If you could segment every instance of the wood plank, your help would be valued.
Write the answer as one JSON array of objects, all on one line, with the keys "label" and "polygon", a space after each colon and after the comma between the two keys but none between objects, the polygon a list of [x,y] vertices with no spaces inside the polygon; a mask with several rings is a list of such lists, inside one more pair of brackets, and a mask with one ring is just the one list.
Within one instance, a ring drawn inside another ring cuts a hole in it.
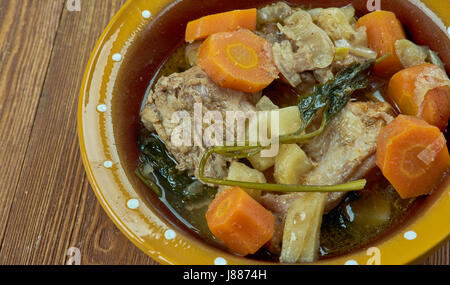
[{"label": "wood plank", "polygon": [[0,1],[0,8],[0,134],[0,171],[1,175],[0,184],[0,244],[2,243],[14,198],[35,117],[36,111],[41,94],[62,10],[64,0],[53,1],[49,0],[41,1],[15,0],[17,1]]},{"label": "wood plank", "polygon": [[81,264],[86,265],[100,265],[104,264],[111,265],[127,265],[131,264],[146,265],[156,265],[157,263],[152,260],[131,243],[125,237],[115,226],[104,212],[97,200],[94,194],[86,179],[83,192],[83,196],[80,202],[81,207],[78,216],[70,243],[71,247],[79,248],[81,252]]},{"label": "wood plank", "polygon": [[[81,12],[70,12],[64,8],[51,59],[30,141],[30,146],[23,165],[23,171],[18,183],[16,196],[11,211],[0,255],[0,264],[65,264],[67,249],[75,244],[89,257],[89,263],[103,264],[120,260],[124,263],[132,263],[140,254],[142,262],[152,263],[150,259],[134,247],[117,230],[99,207],[89,188],[79,153],[76,129],[78,94],[85,66],[96,41],[109,21],[126,0],[111,0],[107,1],[83,1]],[[74,234],[75,241],[71,238],[74,227],[78,230]],[[32,13],[42,16],[33,9]],[[91,252],[90,248],[99,249]],[[42,1],[27,1],[33,3]]]},{"label": "wood plank", "polygon": [[450,242],[443,247],[434,254],[427,259],[423,264],[426,265],[450,265]]}]

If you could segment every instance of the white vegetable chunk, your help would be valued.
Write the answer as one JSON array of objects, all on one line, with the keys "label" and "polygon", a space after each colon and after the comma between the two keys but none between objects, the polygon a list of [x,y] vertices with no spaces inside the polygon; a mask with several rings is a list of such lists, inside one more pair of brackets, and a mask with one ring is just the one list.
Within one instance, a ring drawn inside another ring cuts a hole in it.
[{"label": "white vegetable chunk", "polygon": [[414,43],[406,39],[397,40],[395,44],[395,51],[400,61],[405,68],[425,63],[425,61],[428,55],[427,53],[428,49],[427,47],[417,45]]},{"label": "white vegetable chunk", "polygon": [[[274,166],[275,162],[275,156],[271,157],[262,157],[261,154],[256,154],[258,155],[253,156],[248,159],[254,168],[260,171],[264,171]],[[278,106],[273,103],[267,96],[263,96],[260,100],[256,105],[256,109],[259,111],[268,111],[277,110]]]},{"label": "white vegetable chunk", "polygon": [[322,217],[327,194],[325,193],[305,193],[304,195],[292,203],[288,211],[285,222],[280,262],[286,263],[305,262],[313,262],[317,260],[318,256],[320,241],[320,229],[322,221]]},{"label": "white vegetable chunk", "polygon": [[[297,106],[293,106],[291,107],[283,108],[278,110],[266,111],[261,111],[257,113],[257,120],[252,120],[249,125],[247,133],[250,143],[255,145],[258,143],[265,145],[271,144],[269,140],[274,139],[282,135],[286,135],[294,133],[299,130],[302,125],[302,122],[300,112]],[[260,171],[264,171],[275,165],[275,158],[279,152],[277,151],[273,151],[273,156],[268,156],[266,155],[262,157],[260,154],[250,158],[249,160],[254,168]],[[278,127],[278,130],[272,128],[272,119],[278,119],[278,124],[273,122],[274,126]],[[267,133],[262,133],[263,130]]]},{"label": "white vegetable chunk", "polygon": [[[230,180],[246,182],[262,183],[266,183],[267,181],[263,173],[255,169],[253,169],[242,163],[235,161],[231,163],[226,180]],[[261,194],[261,191],[256,189],[244,189],[247,193],[255,199],[258,200]],[[221,186],[219,190],[225,190],[231,187],[225,186]]]},{"label": "white vegetable chunk", "polygon": [[274,177],[275,181],[280,184],[301,184],[301,177],[308,172],[313,168],[313,164],[305,153],[298,145],[294,144],[288,145],[281,145],[279,153],[275,160]]}]

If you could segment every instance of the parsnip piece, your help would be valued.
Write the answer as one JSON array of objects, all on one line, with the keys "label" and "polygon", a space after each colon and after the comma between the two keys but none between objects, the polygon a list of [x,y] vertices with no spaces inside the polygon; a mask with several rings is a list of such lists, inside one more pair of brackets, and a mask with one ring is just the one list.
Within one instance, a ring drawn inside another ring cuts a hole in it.
[{"label": "parsnip piece", "polygon": [[283,235],[282,250],[280,258],[280,262],[286,263],[305,262],[312,262],[317,260],[318,255],[320,232],[324,207],[327,195],[326,193],[305,193],[302,197],[293,202],[289,208],[286,217],[284,231]]},{"label": "parsnip piece", "polygon": [[[233,161],[229,168],[228,174],[226,180],[230,180],[246,182],[262,183],[266,183],[267,181],[263,173],[255,169],[253,169],[242,163]],[[244,189],[247,193],[255,199],[258,200],[261,194],[261,191],[256,189]],[[219,190],[225,190],[231,187],[225,186],[221,186]]]},{"label": "parsnip piece", "polygon": [[322,218],[324,213],[324,209],[327,199],[328,194],[324,193],[312,193],[308,194],[314,196],[314,202],[310,202],[310,207],[315,207],[315,212],[311,221],[309,228],[308,233],[305,239],[302,253],[298,262],[308,262],[308,263],[316,261],[318,258],[320,243],[320,230],[322,222]]},{"label": "parsnip piece", "polygon": [[300,180],[301,176],[309,171],[313,168],[313,164],[302,149],[298,145],[294,144],[288,145],[281,145],[279,153],[275,160],[274,177],[275,181],[280,184],[299,184],[302,182]]},{"label": "parsnip piece", "polygon": [[[275,157],[263,157],[259,154],[248,159],[254,168],[260,171],[264,171],[272,167],[275,163]],[[256,105],[256,109],[259,111],[268,111],[277,110],[278,106],[273,103],[267,96],[263,96],[260,100]]]},{"label": "parsnip piece", "polygon": [[[263,110],[256,115],[258,119],[251,122],[249,126],[249,130],[253,130],[251,133],[255,134],[255,132],[259,134],[257,140],[261,143],[262,136],[259,132],[259,127],[264,119],[267,127],[267,134],[263,138],[269,139],[273,137],[295,133],[300,128],[302,124],[300,112],[297,106],[294,106],[276,110]],[[275,157],[261,157],[261,155],[257,155],[249,159],[249,160],[254,168],[260,171],[264,171],[275,165]],[[268,99],[261,99],[260,108],[272,108],[277,105],[270,107],[273,103],[266,97]],[[272,130],[272,123],[271,118],[275,116],[278,115],[279,124],[278,131]],[[255,141],[255,138],[250,138],[251,143]],[[277,111],[277,114],[272,113]]]},{"label": "parsnip piece", "polygon": [[[297,106],[290,106],[292,107],[283,108],[279,110],[279,135],[286,135],[294,133],[302,126],[302,123],[300,111]],[[273,130],[271,130],[271,134],[274,134]]]},{"label": "parsnip piece", "polygon": [[[251,121],[248,127],[247,133],[251,133],[250,134],[258,132],[262,123],[266,124],[267,135],[268,138],[295,133],[302,125],[302,121],[300,112],[297,106],[293,106],[275,110],[261,111],[257,112],[257,119]],[[274,129],[272,129],[272,118],[276,118],[278,114],[279,125],[278,123],[278,132]],[[257,136],[258,142],[261,138],[261,135]],[[250,138],[251,142],[256,138]]]},{"label": "parsnip piece", "polygon": [[261,154],[258,154],[248,159],[254,168],[259,171],[265,171],[270,168],[274,166],[275,162],[275,157],[262,157]]}]

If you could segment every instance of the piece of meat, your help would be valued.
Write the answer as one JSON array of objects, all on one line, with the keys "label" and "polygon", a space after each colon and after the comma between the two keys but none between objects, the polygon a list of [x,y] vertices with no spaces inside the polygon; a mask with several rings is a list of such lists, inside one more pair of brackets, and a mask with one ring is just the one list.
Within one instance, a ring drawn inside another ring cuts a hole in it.
[{"label": "piece of meat", "polygon": [[[196,66],[182,73],[175,73],[169,76],[160,78],[156,84],[154,90],[150,92],[145,106],[141,114],[141,120],[146,128],[154,128],[178,163],[178,169],[185,171],[192,175],[197,175],[197,170],[199,163],[205,152],[207,147],[221,145],[226,137],[224,128],[227,111],[240,111],[244,112],[255,111],[255,106],[253,102],[253,95],[217,86],[200,68]],[[205,175],[214,177],[223,178],[227,175],[228,163],[230,159],[217,155],[212,155],[205,168]],[[174,141],[173,137],[177,138],[177,134],[180,130],[181,120],[173,120],[177,114],[184,119],[188,118],[184,129],[190,130],[191,138],[190,142],[180,145],[180,141]],[[207,130],[222,125],[223,139],[206,135]],[[208,122],[205,122],[206,114],[213,114],[213,119]]]},{"label": "piece of meat", "polygon": [[346,15],[345,10],[341,8],[336,8],[326,8],[325,9],[319,8],[311,10],[309,12],[315,24],[322,28],[334,42],[340,40],[344,39],[354,46],[359,46],[361,45],[367,47],[367,37],[366,33],[365,28],[357,26],[355,21],[354,14]]},{"label": "piece of meat", "polygon": [[285,35],[287,39],[273,44],[273,51],[274,61],[282,74],[294,88],[301,83],[300,73],[307,71],[326,68],[332,64],[335,53],[334,45],[328,35],[323,30],[313,23],[311,16],[308,12],[302,10],[298,10],[284,20],[283,25],[278,22],[277,26],[281,32]]},{"label": "piece of meat", "polygon": [[[386,103],[362,102],[354,102],[348,104],[327,126],[322,134],[302,146],[302,148],[317,166],[302,178],[302,184],[311,185],[336,185],[362,178],[372,169],[376,166],[375,157],[378,135],[382,128],[393,119],[391,106]],[[276,215],[275,235],[269,245],[269,249],[278,254],[281,250],[281,244],[284,226],[284,219],[291,203],[303,195],[303,193],[283,194],[273,194],[269,193],[261,196],[261,203]],[[345,193],[329,193],[324,213],[327,213],[337,206],[345,196]]]},{"label": "piece of meat", "polygon": [[270,23],[274,23],[281,22],[287,17],[291,15],[294,11],[294,9],[284,2],[278,2],[270,5],[268,5],[260,9],[258,9],[257,16],[257,23],[260,25]]}]

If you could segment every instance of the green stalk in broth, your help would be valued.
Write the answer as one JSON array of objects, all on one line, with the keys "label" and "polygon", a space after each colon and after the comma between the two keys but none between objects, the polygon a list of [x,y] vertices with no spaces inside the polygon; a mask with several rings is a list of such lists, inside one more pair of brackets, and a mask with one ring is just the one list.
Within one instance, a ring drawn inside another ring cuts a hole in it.
[{"label": "green stalk in broth", "polygon": [[213,153],[218,153],[222,147],[213,147],[208,150],[200,162],[199,167],[199,179],[203,182],[217,185],[230,186],[238,186],[244,188],[255,189],[272,192],[281,192],[285,193],[294,192],[342,192],[355,191],[364,189],[367,181],[363,179],[339,185],[327,185],[323,186],[313,185],[290,185],[284,184],[262,183],[256,183],[237,181],[227,180],[204,176],[204,169],[208,160]]}]

